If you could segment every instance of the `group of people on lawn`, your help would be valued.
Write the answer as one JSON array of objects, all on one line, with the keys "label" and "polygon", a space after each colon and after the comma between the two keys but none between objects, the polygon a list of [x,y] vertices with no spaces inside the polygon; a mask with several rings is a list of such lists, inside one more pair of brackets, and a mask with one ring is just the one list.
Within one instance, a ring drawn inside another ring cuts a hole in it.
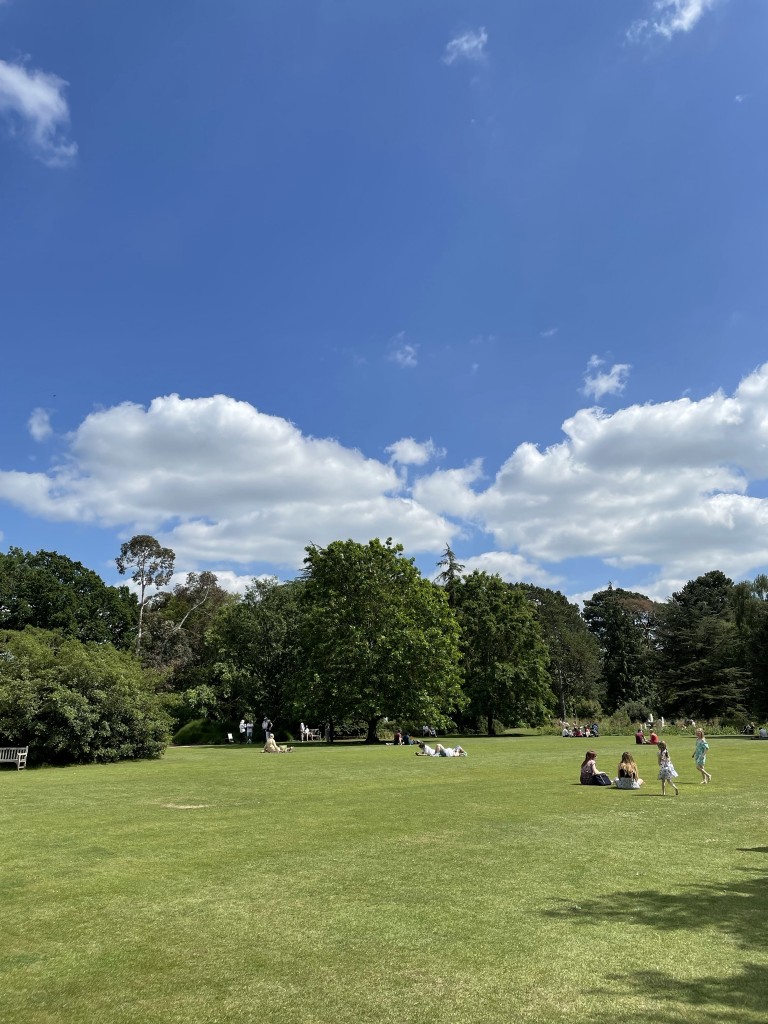
[{"label": "group of people on lawn", "polygon": [[599,728],[598,723],[594,722],[592,724],[583,726],[575,725],[571,727],[568,722],[562,720],[561,724],[562,728],[561,734],[563,738],[572,737],[581,738],[599,737]]},{"label": "group of people on lawn", "polygon": [[[611,779],[607,773],[600,770],[596,763],[598,754],[593,750],[588,750],[580,768],[580,784],[585,785],[615,786],[620,789],[639,789],[644,783],[634,759],[629,751],[624,752],[618,765],[616,778]],[[674,768],[666,742],[660,740],[652,733],[658,752],[658,773],[657,778],[661,781],[662,795],[666,795],[666,787],[668,782],[678,797],[679,790],[674,780],[678,778],[678,773]],[[707,752],[709,748],[702,729],[696,729],[696,745],[692,755],[697,769],[702,777],[702,785],[708,784],[713,776],[705,768]],[[637,740],[636,734],[636,742],[642,743],[648,742],[643,739]]]}]

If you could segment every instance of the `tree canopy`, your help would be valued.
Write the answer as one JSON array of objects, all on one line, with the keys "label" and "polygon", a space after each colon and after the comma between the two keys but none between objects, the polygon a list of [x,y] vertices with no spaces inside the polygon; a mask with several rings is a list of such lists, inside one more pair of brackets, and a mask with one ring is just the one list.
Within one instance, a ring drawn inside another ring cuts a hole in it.
[{"label": "tree canopy", "polygon": [[132,569],[131,579],[136,583],[140,590],[139,605],[139,616],[136,646],[137,652],[141,647],[144,611],[147,599],[146,592],[148,588],[165,586],[170,580],[173,574],[175,555],[172,549],[162,547],[154,537],[147,535],[136,535],[121,545],[120,554],[115,560],[118,570],[121,575]]},{"label": "tree canopy", "polygon": [[613,710],[628,702],[646,702],[653,705],[657,698],[655,683],[655,626],[657,605],[645,595],[610,586],[606,590],[596,593],[584,603],[583,614],[589,628],[600,644],[603,656],[601,684],[607,710]]},{"label": "tree canopy", "polygon": [[552,707],[553,699],[547,667],[548,656],[533,607],[523,592],[494,575],[474,571],[453,588],[453,602],[460,627],[465,689],[470,703],[470,716],[476,720],[484,719],[489,735],[495,734],[495,720],[515,725],[540,725]]},{"label": "tree canopy", "polygon": [[375,742],[378,723],[385,717],[410,717],[425,720],[448,713],[461,703],[458,628],[443,592],[422,576],[411,560],[402,556],[402,546],[375,539],[364,545],[351,540],[333,542],[325,548],[308,547],[304,573],[302,635],[307,701],[329,720],[355,717],[368,722],[368,742]]},{"label": "tree canopy", "polygon": [[109,642],[118,647],[129,647],[133,641],[138,617],[138,602],[127,587],[109,587],[95,572],[57,552],[39,551],[34,554],[12,546],[7,553],[0,553],[0,626],[18,630],[28,625],[46,629],[58,629],[83,641]]},{"label": "tree canopy", "polygon": [[559,710],[563,720],[573,716],[579,717],[596,713],[592,709],[599,706],[599,681],[601,670],[601,652],[596,639],[590,631],[577,605],[570,603],[562,593],[530,584],[517,584],[533,605],[549,658],[549,671],[552,689],[557,698]]}]

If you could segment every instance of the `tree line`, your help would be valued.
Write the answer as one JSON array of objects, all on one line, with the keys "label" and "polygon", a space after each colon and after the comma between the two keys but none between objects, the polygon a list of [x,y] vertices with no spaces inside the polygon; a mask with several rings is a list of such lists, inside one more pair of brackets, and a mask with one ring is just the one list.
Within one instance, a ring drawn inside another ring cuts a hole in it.
[{"label": "tree line", "polygon": [[108,586],[96,573],[56,552],[0,552],[0,744],[31,743],[36,759],[54,763],[158,754],[168,732],[204,719],[220,728],[243,717],[269,715],[282,733],[294,732],[298,720],[328,723],[335,734],[356,726],[374,743],[384,719],[416,727],[420,722],[491,734],[505,727],[540,725],[550,717],[590,718],[621,711],[636,719],[649,712],[731,720],[768,714],[768,577],[736,584],[717,570],[698,577],[664,603],[610,585],[587,600],[582,611],[559,592],[464,568],[447,546],[431,582],[392,540],[342,541],[307,548],[303,572],[293,581],[255,579],[242,597],[225,592],[212,572],[189,573],[184,582],[165,590],[174,572],[175,552],[143,534],[123,544],[116,561],[119,572],[130,575],[136,588]]}]

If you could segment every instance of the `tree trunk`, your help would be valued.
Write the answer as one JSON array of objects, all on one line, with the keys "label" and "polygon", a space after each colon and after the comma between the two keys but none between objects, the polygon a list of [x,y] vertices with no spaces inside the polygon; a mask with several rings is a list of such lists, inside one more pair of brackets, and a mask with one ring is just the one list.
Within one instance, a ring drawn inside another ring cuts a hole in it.
[{"label": "tree trunk", "polygon": [[494,715],[492,710],[488,712],[487,721],[487,732],[488,736],[495,736],[496,734],[494,724]]},{"label": "tree trunk", "polygon": [[368,721],[367,728],[367,733],[365,741],[366,744],[372,744],[379,743],[380,741],[377,735],[377,727],[379,719],[377,718],[373,718]]}]

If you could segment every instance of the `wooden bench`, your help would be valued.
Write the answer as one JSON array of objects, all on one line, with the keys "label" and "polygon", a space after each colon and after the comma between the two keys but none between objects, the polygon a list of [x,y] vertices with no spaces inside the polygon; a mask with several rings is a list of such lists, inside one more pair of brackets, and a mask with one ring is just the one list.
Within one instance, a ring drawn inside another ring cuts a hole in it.
[{"label": "wooden bench", "polygon": [[321,730],[318,728],[313,729],[311,728],[306,728],[305,734],[308,740],[313,741],[317,741],[321,740]]},{"label": "wooden bench", "polygon": [[0,747],[0,763],[4,762],[15,763],[18,771],[26,767],[28,751],[28,746],[23,747]]}]

